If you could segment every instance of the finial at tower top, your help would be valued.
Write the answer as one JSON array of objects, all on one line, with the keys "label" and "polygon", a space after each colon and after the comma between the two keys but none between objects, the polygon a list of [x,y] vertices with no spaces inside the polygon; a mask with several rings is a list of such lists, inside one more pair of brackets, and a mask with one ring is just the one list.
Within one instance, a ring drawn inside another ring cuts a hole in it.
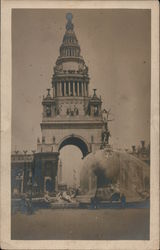
[{"label": "finial at tower top", "polygon": [[67,13],[66,16],[67,21],[66,28],[68,31],[71,30],[73,30],[74,26],[72,22],[73,15],[71,14],[73,13]]},{"label": "finial at tower top", "polygon": [[93,89],[94,93],[93,96],[96,96],[96,90],[98,89]]},{"label": "finial at tower top", "polygon": [[72,21],[73,16],[72,13],[68,13],[66,14],[66,18],[68,21]]}]

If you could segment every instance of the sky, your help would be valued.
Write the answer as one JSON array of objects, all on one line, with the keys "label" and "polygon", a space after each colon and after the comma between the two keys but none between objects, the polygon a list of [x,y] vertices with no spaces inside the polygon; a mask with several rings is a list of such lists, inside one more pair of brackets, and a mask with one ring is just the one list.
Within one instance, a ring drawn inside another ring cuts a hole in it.
[{"label": "sky", "polygon": [[72,12],[75,32],[81,48],[81,53],[89,69],[90,82],[89,87],[90,95],[93,88],[97,88],[97,95],[101,95],[103,102],[103,108],[111,109],[112,117],[115,120],[109,124],[111,135],[111,143],[114,147],[129,148],[134,144],[138,145],[140,141],[144,139],[148,144],[150,136],[150,68],[151,64],[150,59],[150,38],[151,34],[150,19],[150,10],[144,10],[81,10],[27,9],[15,9],[12,13],[12,150],[18,149],[21,150],[26,149],[29,151],[36,148],[37,137],[41,137],[40,124],[42,117],[42,109],[41,102],[47,88],[51,88],[51,81],[53,70],[56,60],[59,55],[59,49],[65,32],[66,16],[66,12]]}]

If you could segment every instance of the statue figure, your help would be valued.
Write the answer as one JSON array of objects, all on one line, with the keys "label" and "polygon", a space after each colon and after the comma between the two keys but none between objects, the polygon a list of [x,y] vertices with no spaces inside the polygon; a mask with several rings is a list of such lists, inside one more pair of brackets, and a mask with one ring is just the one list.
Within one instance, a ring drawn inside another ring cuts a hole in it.
[{"label": "statue figure", "polygon": [[38,136],[37,141],[37,143],[40,144],[40,140]]},{"label": "statue figure", "polygon": [[51,107],[52,106],[48,105],[46,107],[46,112],[47,116],[51,116]]},{"label": "statue figure", "polygon": [[45,143],[45,138],[46,137],[42,136],[42,143]]},{"label": "statue figure", "polygon": [[55,136],[53,136],[53,143],[55,143]]},{"label": "statue figure", "polygon": [[71,111],[71,108],[67,108],[66,114],[70,116],[71,116],[73,111]]},{"label": "statue figure", "polygon": [[96,105],[94,108],[94,116],[98,116],[98,107]]},{"label": "statue figure", "polygon": [[102,136],[102,140],[104,144],[109,144],[109,139],[111,136],[110,132],[108,128],[108,122],[113,121],[113,119],[109,119],[111,109],[108,110],[108,112],[105,108],[102,112],[102,114],[104,125],[104,131]]},{"label": "statue figure", "polygon": [[63,71],[63,66],[61,65],[56,65],[54,68],[54,73],[58,73]]},{"label": "statue figure", "polygon": [[103,121],[106,122],[111,121],[113,120],[109,120],[110,113],[111,109],[108,110],[108,112],[105,108],[102,112]]},{"label": "statue figure", "polygon": [[66,113],[68,116],[70,113],[70,111],[68,107]]},{"label": "statue figure", "polygon": [[57,117],[60,113],[60,110],[58,108],[56,111]]},{"label": "statue figure", "polygon": [[88,74],[88,68],[85,64],[84,61],[82,64],[81,62],[78,66],[78,71],[84,74]]},{"label": "statue figure", "polygon": [[88,68],[85,64],[84,74],[88,74]]},{"label": "statue figure", "polygon": [[79,111],[77,107],[76,113],[77,117],[79,115]]},{"label": "statue figure", "polygon": [[107,130],[105,129],[102,133],[102,140],[103,144],[109,144],[109,139],[111,136],[111,135],[108,129]]},{"label": "statue figure", "polygon": [[85,115],[89,115],[89,107],[87,105],[84,109]]},{"label": "statue figure", "polygon": [[81,72],[83,71],[83,64],[81,63],[79,64],[78,65],[78,71]]},{"label": "statue figure", "polygon": [[78,108],[74,106],[74,114],[75,116],[79,114]]},{"label": "statue figure", "polygon": [[109,144],[109,137],[111,137],[111,135],[109,131],[109,129],[106,133],[106,143]]}]

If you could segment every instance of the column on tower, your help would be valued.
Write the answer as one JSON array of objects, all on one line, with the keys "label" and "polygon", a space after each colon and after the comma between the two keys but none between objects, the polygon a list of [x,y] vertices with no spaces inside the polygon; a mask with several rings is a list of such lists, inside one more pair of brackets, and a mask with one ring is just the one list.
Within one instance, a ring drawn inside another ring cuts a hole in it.
[{"label": "column on tower", "polygon": [[82,94],[82,92],[81,89],[82,91],[81,86],[81,82],[79,80],[79,96],[83,95]]},{"label": "column on tower", "polygon": [[70,90],[71,87],[71,84],[69,80],[68,83],[68,94],[70,97],[71,94],[71,90],[70,92],[71,88]]},{"label": "column on tower", "polygon": [[81,80],[80,84],[81,82],[81,96],[83,96],[83,82]]},{"label": "column on tower", "polygon": [[64,82],[62,80],[61,84],[61,88],[62,96],[64,96]]},{"label": "column on tower", "polygon": [[88,97],[88,81],[86,84],[86,89],[87,95]]},{"label": "column on tower", "polygon": [[64,96],[66,96],[66,82],[64,80]]},{"label": "column on tower", "polygon": [[60,95],[61,97],[62,95],[62,82],[59,82]]},{"label": "column on tower", "polygon": [[86,96],[86,93],[85,82],[83,82],[83,86],[84,96]]},{"label": "column on tower", "polygon": [[80,85],[81,87],[80,86],[81,92],[81,96],[83,96],[83,83],[84,82],[80,81]]},{"label": "column on tower", "polygon": [[60,86],[58,81],[57,84],[57,96],[60,96]]},{"label": "column on tower", "polygon": [[59,92],[59,96],[61,96],[61,84],[62,83],[58,82]]},{"label": "column on tower", "polygon": [[70,85],[71,88],[71,96],[73,96],[73,81],[70,82],[71,86]]},{"label": "column on tower", "polygon": [[75,81],[73,81],[73,96],[75,96]]},{"label": "column on tower", "polygon": [[85,84],[84,86],[85,90],[85,96],[87,96],[87,86],[86,88],[87,84],[85,81],[84,85]]},{"label": "column on tower", "polygon": [[66,81],[66,95],[69,96],[69,83],[70,82]]},{"label": "column on tower", "polygon": [[77,89],[77,81],[75,81],[75,96],[78,96]]},{"label": "column on tower", "polygon": [[57,83],[56,81],[54,85],[55,91],[55,96],[57,96]]},{"label": "column on tower", "polygon": [[79,96],[79,83],[80,82],[76,81],[77,85],[77,96]]},{"label": "column on tower", "polygon": [[56,82],[56,95],[59,96],[59,93],[58,82]]},{"label": "column on tower", "polygon": [[55,94],[55,83],[53,86],[53,97],[57,96]]}]

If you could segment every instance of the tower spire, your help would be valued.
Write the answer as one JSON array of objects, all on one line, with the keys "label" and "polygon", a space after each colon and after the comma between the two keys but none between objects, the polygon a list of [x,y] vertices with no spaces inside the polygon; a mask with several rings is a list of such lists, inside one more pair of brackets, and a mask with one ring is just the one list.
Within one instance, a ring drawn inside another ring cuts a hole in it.
[{"label": "tower spire", "polygon": [[73,15],[71,14],[73,13],[67,13],[66,16],[67,21],[66,28],[68,31],[71,30],[73,30],[74,26],[72,22]]},{"label": "tower spire", "polygon": [[[54,72],[52,80],[52,85],[55,98],[56,97],[71,97],[75,98],[84,97],[88,97],[88,86],[89,82],[88,69],[82,56],[81,55],[80,45],[79,44],[74,30],[74,26],[72,22],[73,17],[72,13],[67,13],[66,16],[67,21],[66,26],[65,34],[64,34],[62,43],[60,47],[60,53],[59,57],[58,57],[54,68]],[[79,113],[76,110],[75,113]],[[67,115],[68,113],[70,111],[67,111]],[[69,106],[68,109],[70,108]]]}]

